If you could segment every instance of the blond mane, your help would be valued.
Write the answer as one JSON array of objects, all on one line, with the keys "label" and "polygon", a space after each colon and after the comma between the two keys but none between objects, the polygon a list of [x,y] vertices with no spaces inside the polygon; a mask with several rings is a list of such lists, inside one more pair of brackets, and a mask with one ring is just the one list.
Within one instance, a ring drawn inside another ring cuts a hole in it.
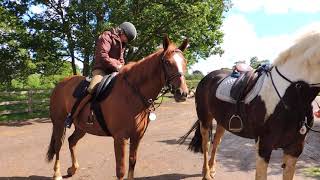
[{"label": "blond mane", "polygon": [[291,47],[284,51],[280,53],[276,59],[274,61],[273,65],[277,66],[285,63],[290,59],[292,59],[292,57],[298,57],[303,59],[304,60],[311,60],[315,58],[319,59],[319,63],[320,61],[320,31],[318,30],[316,31],[312,31],[305,34],[296,40],[294,44]]}]

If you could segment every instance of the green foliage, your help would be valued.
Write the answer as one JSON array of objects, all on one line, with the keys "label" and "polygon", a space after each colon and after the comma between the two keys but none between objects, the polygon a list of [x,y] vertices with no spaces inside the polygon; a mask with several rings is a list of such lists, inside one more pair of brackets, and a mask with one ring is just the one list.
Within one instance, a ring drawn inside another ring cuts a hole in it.
[{"label": "green foliage", "polygon": [[200,71],[195,71],[191,74],[187,74],[185,77],[187,81],[187,84],[190,89],[194,89],[196,88],[198,84],[204,76]]},{"label": "green foliage", "polygon": [[0,65],[1,63],[0,70],[0,82],[1,86],[7,86],[15,76],[25,77],[25,75],[28,71],[28,64],[30,61],[30,59],[27,48],[24,46],[27,41],[28,37],[27,31],[18,15],[19,9],[15,12],[11,11],[9,8],[7,9],[0,5]]},{"label": "green foliage", "polygon": [[257,57],[255,56],[251,58],[250,61],[250,66],[254,68],[255,70],[259,65],[260,64]]},{"label": "green foliage", "polygon": [[198,85],[200,81],[199,79],[195,79],[191,80],[188,80],[186,81],[189,89],[195,89]]},{"label": "green foliage", "polygon": [[[50,95],[52,91],[47,91],[49,92],[37,93],[32,94],[32,98],[33,102],[32,107],[33,112],[31,113],[26,113],[28,112],[22,113],[18,113],[5,115],[1,115],[0,117],[0,121],[24,120],[32,118],[35,118],[48,117],[49,113],[49,101],[41,102],[37,102],[35,101],[44,100],[49,100]],[[5,101],[21,101],[28,100],[28,94],[16,94],[12,95],[4,94],[0,94],[0,102]],[[1,105],[0,107],[0,111],[7,110],[18,111],[22,111],[28,108],[28,106],[25,102],[20,104],[8,105]]]},{"label": "green foliage", "polygon": [[[4,36],[0,41],[8,44],[4,51],[0,53],[1,64],[6,63],[5,68],[1,67],[0,72],[8,75],[2,76],[1,82],[10,83],[12,79],[21,78],[26,79],[30,74],[52,75],[57,73],[65,60],[71,60],[72,70],[72,74],[77,74],[76,60],[83,62],[83,74],[88,76],[94,55],[95,40],[100,33],[105,30],[118,25],[124,21],[130,21],[136,25],[138,32],[138,38],[132,43],[128,45],[128,50],[126,56],[128,60],[137,60],[153,52],[161,44],[163,35],[165,32],[179,45],[186,36],[190,39],[190,47],[185,56],[187,57],[189,65],[193,64],[200,58],[205,58],[213,54],[221,54],[223,51],[220,46],[222,40],[223,34],[220,29],[223,18],[223,12],[227,11],[230,7],[230,0],[208,0],[204,1],[200,0],[190,1],[183,0],[165,1],[131,0],[126,1],[110,0],[73,1],[63,0],[59,1],[53,0],[41,0],[19,1],[3,0],[0,4],[2,5],[0,11],[0,23],[1,32],[5,32],[9,35]],[[38,14],[33,13],[29,8],[33,6],[39,6],[44,10]]]},{"label": "green foliage", "polygon": [[26,82],[27,83],[27,87],[31,89],[39,89],[41,85],[40,79],[40,75],[38,74],[31,74],[33,75],[29,75]]},{"label": "green foliage", "polygon": [[[59,69],[57,72],[58,75],[41,75],[36,73],[34,74],[29,75],[26,79],[14,79],[11,81],[11,89],[18,90],[31,89],[50,89],[54,87],[59,82],[64,78],[69,76],[72,75],[72,70],[70,64],[70,63],[65,62]],[[10,89],[10,88],[5,88],[6,90]]]},{"label": "green foliage", "polygon": [[308,168],[304,170],[304,174],[308,175],[306,176],[316,177],[320,177],[320,167],[311,167],[309,168]]},{"label": "green foliage", "polygon": [[258,68],[259,65],[264,64],[270,64],[270,61],[266,59],[267,60],[259,60],[258,57],[255,56],[251,58],[250,61],[250,66],[254,68],[254,69]]},{"label": "green foliage", "polygon": [[[223,17],[223,12],[228,10],[230,3],[229,1],[214,0],[198,1],[189,1],[181,0],[154,2],[147,0],[131,0],[124,3],[117,1],[114,3],[110,3],[110,7],[112,10],[110,16],[110,21],[114,24],[118,24],[125,20],[129,20],[135,24],[138,30],[138,38],[129,46],[128,59],[139,59],[148,54],[154,51],[157,46],[162,42],[162,35],[165,33],[169,34],[173,41],[178,42],[178,46],[183,39],[183,37],[188,37],[190,41],[190,47],[186,54],[189,65],[193,64],[200,58],[206,59],[205,58],[213,54],[222,54],[223,52],[219,44],[222,42],[223,34],[220,29]],[[137,50],[132,50],[137,47]]]}]

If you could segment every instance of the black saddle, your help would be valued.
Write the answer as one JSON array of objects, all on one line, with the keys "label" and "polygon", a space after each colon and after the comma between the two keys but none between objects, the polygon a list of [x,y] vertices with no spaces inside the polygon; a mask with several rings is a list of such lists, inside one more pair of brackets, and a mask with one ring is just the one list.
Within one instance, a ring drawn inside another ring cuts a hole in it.
[{"label": "black saddle", "polygon": [[230,117],[229,122],[229,130],[233,132],[238,132],[242,131],[243,127],[243,120],[242,120],[245,113],[241,111],[242,107],[244,107],[243,102],[246,96],[255,85],[262,74],[262,72],[266,72],[269,71],[270,67],[268,64],[260,66],[257,70],[246,70],[242,71],[236,68],[234,70],[230,76],[235,77],[237,78],[235,82],[232,86],[230,92],[230,96],[234,99],[236,100],[235,111],[235,113]]},{"label": "black saddle", "polygon": [[[88,102],[91,102],[91,109],[94,113],[96,116],[98,122],[101,127],[106,133],[107,135],[111,135],[105,123],[102,111],[100,106],[100,102],[108,97],[109,93],[110,94],[115,83],[117,78],[116,77],[117,73],[113,73],[103,77],[103,78],[99,84],[96,85],[98,86],[96,89],[93,94],[93,98]],[[88,93],[87,89],[90,83],[91,82],[86,79],[82,81],[81,81],[73,93],[73,96],[77,99],[71,111],[68,115],[65,122],[66,127],[70,128],[72,123],[73,122],[72,117],[81,101],[84,97],[88,95]]]},{"label": "black saddle", "polygon": [[230,96],[237,101],[239,101],[243,100],[250,91],[253,88],[257,81],[259,76],[258,75],[258,74],[253,71],[249,71],[245,72],[238,72],[239,74],[239,78],[238,76],[235,82],[232,86],[230,92]]},{"label": "black saddle", "polygon": [[113,73],[105,76],[104,77],[98,85],[98,86],[95,92],[94,91],[94,96],[93,100],[99,102],[107,98],[111,91],[115,82],[117,73]]}]

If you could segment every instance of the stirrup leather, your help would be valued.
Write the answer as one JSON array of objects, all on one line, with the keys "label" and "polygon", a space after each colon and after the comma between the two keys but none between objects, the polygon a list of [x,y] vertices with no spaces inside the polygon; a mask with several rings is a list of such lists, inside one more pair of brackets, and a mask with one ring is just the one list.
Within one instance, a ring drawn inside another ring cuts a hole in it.
[{"label": "stirrup leather", "polygon": [[94,123],[95,118],[96,118],[93,110],[90,110],[90,113],[87,120],[87,124],[89,125],[93,125]]}]

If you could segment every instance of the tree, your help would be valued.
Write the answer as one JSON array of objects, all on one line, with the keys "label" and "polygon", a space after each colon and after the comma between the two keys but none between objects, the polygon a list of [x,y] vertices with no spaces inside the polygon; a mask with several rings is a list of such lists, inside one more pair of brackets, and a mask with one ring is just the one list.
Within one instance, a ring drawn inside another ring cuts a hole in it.
[{"label": "tree", "polygon": [[[89,75],[91,63],[94,57],[95,40],[100,33],[105,30],[118,25],[125,21],[129,21],[136,25],[138,36],[136,40],[128,45],[126,56],[127,61],[135,61],[153,52],[161,43],[163,34],[166,33],[176,42],[180,42],[187,36],[190,40],[190,47],[185,56],[187,57],[189,65],[193,64],[200,58],[205,58],[214,54],[222,54],[223,51],[220,46],[223,37],[223,33],[220,29],[223,18],[223,12],[227,11],[230,7],[230,0],[200,0],[188,1],[184,0],[164,1],[134,0],[121,1],[117,0],[93,0],[89,1],[81,0],[44,0],[16,1],[4,0],[1,4],[4,8],[20,15],[16,17],[22,22],[23,28],[27,30],[26,36],[30,36],[27,49],[34,67],[33,73],[46,74],[48,75],[56,73],[64,61],[70,61],[73,70],[73,74],[77,74],[76,60],[83,62],[83,75]],[[29,10],[34,6],[42,7],[43,11],[39,13],[35,13]]]},{"label": "tree", "polygon": [[259,66],[260,62],[259,63],[258,57],[254,56],[255,57],[251,57],[250,60],[250,66],[254,68],[255,69]]},{"label": "tree", "polygon": [[228,10],[230,3],[229,1],[215,0],[204,0],[189,1],[181,0],[156,2],[147,0],[132,0],[125,3],[118,1],[110,4],[111,11],[110,18],[110,22],[119,23],[125,20],[128,20],[136,24],[139,33],[138,38],[129,48],[127,56],[129,60],[133,60],[138,59],[154,51],[156,47],[160,44],[163,33],[168,33],[175,42],[181,41],[183,37],[188,37],[190,40],[190,46],[187,55],[189,65],[193,64],[200,58],[206,59],[205,58],[213,54],[222,54],[223,51],[219,45],[222,42],[223,34],[220,29],[223,18],[223,12]]},{"label": "tree", "polygon": [[263,60],[259,60],[258,57],[255,56],[251,58],[250,61],[250,66],[254,68],[255,69],[257,69],[259,65],[264,64],[270,64],[270,60],[267,59]]},{"label": "tree", "polygon": [[0,7],[0,20],[1,18],[0,25],[0,58],[0,85],[5,86],[10,85],[11,81],[15,76],[23,78],[28,71],[33,68],[28,51],[25,45],[29,38],[27,32],[26,28],[23,26],[23,22],[19,18],[22,12],[26,9],[20,6],[18,10],[14,12],[1,6]]},{"label": "tree", "polygon": [[202,72],[198,70],[196,70],[192,72],[192,75],[198,75],[203,77],[204,76]]}]

